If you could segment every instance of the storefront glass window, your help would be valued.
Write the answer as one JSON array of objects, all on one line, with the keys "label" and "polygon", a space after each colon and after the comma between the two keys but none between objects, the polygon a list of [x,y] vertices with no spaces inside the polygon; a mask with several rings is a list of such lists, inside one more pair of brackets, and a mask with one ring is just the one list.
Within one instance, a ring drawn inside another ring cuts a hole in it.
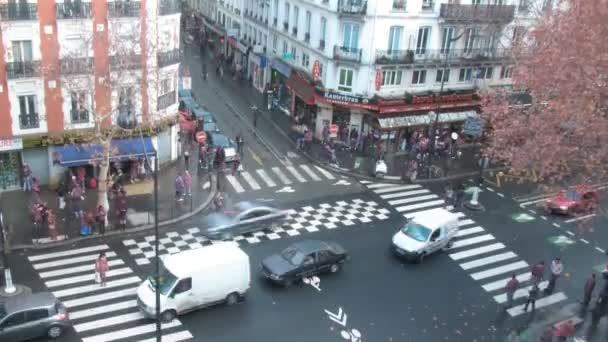
[{"label": "storefront glass window", "polygon": [[19,152],[7,152],[5,153],[0,153],[0,190],[2,190],[20,187],[20,171]]}]

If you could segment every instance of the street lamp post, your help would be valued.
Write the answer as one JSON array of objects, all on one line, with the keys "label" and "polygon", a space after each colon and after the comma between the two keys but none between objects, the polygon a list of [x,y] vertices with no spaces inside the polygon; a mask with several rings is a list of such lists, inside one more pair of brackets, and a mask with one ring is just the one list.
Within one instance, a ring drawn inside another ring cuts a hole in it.
[{"label": "street lamp post", "polygon": [[[155,333],[157,342],[161,342],[162,334],[160,303],[160,283],[159,239],[159,231],[158,220],[159,216],[158,193],[158,169],[159,171],[158,155],[155,154],[154,159],[153,185],[154,191],[153,195],[154,199],[154,221],[155,271],[155,305],[156,313],[155,317],[156,329]],[[120,128],[127,130],[132,130],[138,127],[137,119],[134,113],[130,110],[125,111],[120,110],[117,120],[117,123]],[[145,158],[149,161],[147,153],[144,153]],[[143,136],[140,129],[140,135]]]}]

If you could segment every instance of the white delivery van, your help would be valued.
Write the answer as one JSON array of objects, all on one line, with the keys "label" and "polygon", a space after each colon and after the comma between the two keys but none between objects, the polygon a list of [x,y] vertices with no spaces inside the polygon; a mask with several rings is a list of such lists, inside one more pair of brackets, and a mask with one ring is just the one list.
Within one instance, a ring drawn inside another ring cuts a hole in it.
[{"label": "white delivery van", "polygon": [[415,260],[419,262],[423,260],[427,255],[451,245],[451,241],[456,235],[458,231],[458,216],[451,212],[442,208],[438,208],[417,213],[393,236],[392,243],[393,248],[396,254],[401,257]]},{"label": "white delivery van", "polygon": [[[170,321],[178,315],[200,308],[220,303],[232,305],[242,300],[250,287],[250,263],[248,255],[232,242],[225,242],[161,257],[159,285],[161,317],[164,322]],[[139,286],[137,293],[139,309],[148,317],[152,318],[156,317],[155,292],[155,278],[153,273]]]}]

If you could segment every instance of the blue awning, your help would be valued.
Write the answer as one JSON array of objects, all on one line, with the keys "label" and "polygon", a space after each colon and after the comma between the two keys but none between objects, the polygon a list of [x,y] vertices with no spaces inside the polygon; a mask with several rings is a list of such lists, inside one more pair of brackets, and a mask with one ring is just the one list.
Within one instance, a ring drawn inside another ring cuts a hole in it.
[{"label": "blue awning", "polygon": [[[110,160],[113,161],[152,157],[156,157],[156,151],[153,145],[150,137],[135,137],[137,138],[120,139],[112,140],[111,145]],[[103,151],[101,145],[95,144],[74,144],[70,145],[65,145],[57,149],[57,155],[59,162],[62,166],[71,167],[92,164],[101,161],[103,157],[102,153]]]}]

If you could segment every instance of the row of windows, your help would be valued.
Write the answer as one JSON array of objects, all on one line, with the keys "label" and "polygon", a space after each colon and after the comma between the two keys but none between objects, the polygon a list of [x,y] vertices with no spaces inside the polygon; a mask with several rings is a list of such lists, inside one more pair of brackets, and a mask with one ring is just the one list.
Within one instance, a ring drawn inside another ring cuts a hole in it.
[{"label": "row of windows", "polygon": [[[482,67],[480,68],[463,68],[459,69],[458,80],[460,82],[467,82],[472,80],[475,70],[477,73],[477,79],[492,79],[493,75],[493,67]],[[383,70],[382,86],[398,86],[402,84],[402,82],[404,71],[402,70]],[[427,83],[427,70],[422,69],[420,70],[414,70],[412,74],[411,84],[420,85]],[[450,69],[438,69],[436,72],[435,83],[449,82],[450,78]],[[508,66],[502,66],[500,74],[500,79],[511,78],[512,74],[512,67]]]}]

